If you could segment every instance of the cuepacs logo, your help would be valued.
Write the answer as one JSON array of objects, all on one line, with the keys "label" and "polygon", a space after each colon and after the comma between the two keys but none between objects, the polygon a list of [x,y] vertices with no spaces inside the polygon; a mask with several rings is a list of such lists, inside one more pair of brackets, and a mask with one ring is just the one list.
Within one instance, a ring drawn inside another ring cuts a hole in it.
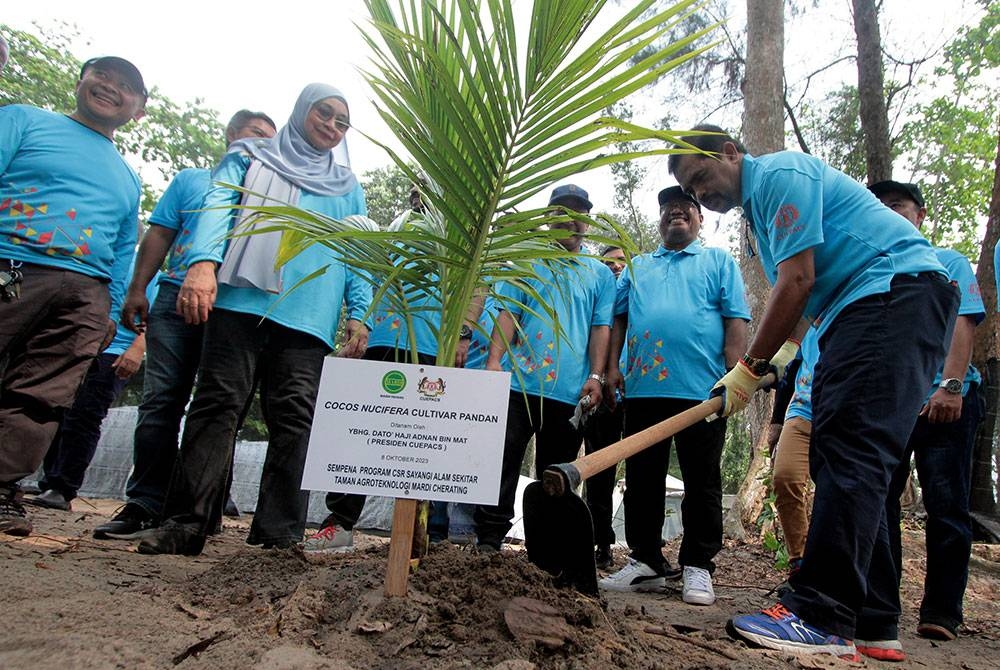
[{"label": "cuepacs logo", "polygon": [[791,204],[784,204],[778,211],[775,217],[775,226],[780,229],[792,227],[799,217],[799,212],[795,206]]},{"label": "cuepacs logo", "polygon": [[432,398],[444,395],[446,386],[445,382],[441,377],[434,381],[425,376],[418,383],[417,389],[419,393],[426,397]]}]

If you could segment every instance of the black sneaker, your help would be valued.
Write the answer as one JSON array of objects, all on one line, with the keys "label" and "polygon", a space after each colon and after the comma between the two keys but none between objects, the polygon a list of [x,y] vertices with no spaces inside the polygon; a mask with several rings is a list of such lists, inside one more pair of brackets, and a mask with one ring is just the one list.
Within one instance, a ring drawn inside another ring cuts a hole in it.
[{"label": "black sneaker", "polygon": [[241,512],[235,502],[231,497],[227,497],[223,512],[224,516],[231,518],[241,518]]},{"label": "black sneaker", "polygon": [[200,554],[204,547],[206,538],[192,526],[171,520],[167,520],[163,525],[145,534],[138,545],[137,550],[139,554],[166,554],[195,556]]},{"label": "black sneaker", "polygon": [[71,502],[60,492],[53,489],[48,489],[33,497],[27,497],[23,499],[24,503],[47,508],[68,511],[72,510]]},{"label": "black sneaker", "polygon": [[664,557],[663,566],[663,575],[665,580],[670,581],[675,581],[680,580],[683,574],[683,568],[679,567],[675,567]]},{"label": "black sneaker", "polygon": [[32,531],[32,525],[21,502],[21,491],[2,488],[0,492],[0,532],[15,536],[28,536]]},{"label": "black sneaker", "polygon": [[111,520],[95,528],[92,535],[96,539],[112,539],[129,540],[141,538],[150,530],[157,527],[157,523],[153,516],[140,506],[133,503],[127,503]]},{"label": "black sneaker", "polygon": [[600,545],[596,548],[595,555],[595,562],[597,569],[603,570],[607,570],[611,568],[613,564],[613,558],[610,547],[609,545]]}]

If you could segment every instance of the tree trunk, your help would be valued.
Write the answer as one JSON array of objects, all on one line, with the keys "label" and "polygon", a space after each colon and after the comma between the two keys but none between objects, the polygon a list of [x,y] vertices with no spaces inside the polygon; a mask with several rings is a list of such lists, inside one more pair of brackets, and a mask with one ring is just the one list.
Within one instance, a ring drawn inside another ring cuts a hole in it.
[{"label": "tree trunk", "polygon": [[[970,505],[972,511],[990,514],[996,513],[996,498],[994,494],[993,468],[995,457],[1000,467],[1000,452],[994,453],[994,437],[996,433],[998,417],[997,412],[1000,399],[1000,367],[997,330],[1000,323],[997,313],[997,302],[996,269],[994,265],[994,250],[1000,236],[1000,133],[998,133],[998,144],[992,193],[988,220],[977,268],[977,280],[987,314],[985,322],[977,326],[973,354],[973,362],[983,375],[983,385],[980,391],[985,397],[987,406],[986,415],[977,433],[973,456],[972,473],[972,487]],[[1000,491],[1000,479],[995,483]]]},{"label": "tree trunk", "polygon": [[[750,153],[759,155],[784,149],[783,68],[783,0],[747,0],[748,13],[746,75],[742,85],[744,96],[743,138]],[[768,466],[768,459],[760,444],[770,419],[772,398],[770,394],[758,393],[743,414],[733,420],[743,422],[750,434],[750,444],[754,445],[749,468],[725,523],[728,535],[742,537],[743,528],[754,526],[763,506],[767,491],[762,475]],[[740,267],[745,281],[752,318],[749,330],[750,339],[754,335],[770,290],[759,261],[749,253],[747,235],[741,235]]]},{"label": "tree trunk", "polygon": [[875,0],[853,0],[854,24],[857,41],[858,86],[860,106],[860,121],[864,137],[868,185],[892,178],[892,160],[890,149],[886,103],[884,91],[883,68],[878,12]]}]

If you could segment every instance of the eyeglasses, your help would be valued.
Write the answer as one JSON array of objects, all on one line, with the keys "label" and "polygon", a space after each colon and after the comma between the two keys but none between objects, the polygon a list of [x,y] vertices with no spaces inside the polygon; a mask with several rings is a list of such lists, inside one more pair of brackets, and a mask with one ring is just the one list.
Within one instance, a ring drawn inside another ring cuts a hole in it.
[{"label": "eyeglasses", "polygon": [[103,83],[113,85],[121,92],[131,96],[138,95],[145,95],[145,91],[138,88],[121,76],[117,76],[113,72],[97,67],[90,67],[87,71]]},{"label": "eyeglasses", "polygon": [[314,105],[312,109],[316,112],[317,116],[325,123],[333,119],[338,130],[345,132],[350,128],[350,121],[349,117],[341,114],[337,114],[336,110],[331,106],[323,102],[319,102]]}]

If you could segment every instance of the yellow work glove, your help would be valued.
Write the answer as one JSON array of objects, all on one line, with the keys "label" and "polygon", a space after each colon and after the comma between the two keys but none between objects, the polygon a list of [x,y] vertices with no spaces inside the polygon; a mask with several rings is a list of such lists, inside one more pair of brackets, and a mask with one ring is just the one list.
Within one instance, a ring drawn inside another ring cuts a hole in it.
[{"label": "yellow work glove", "polygon": [[759,384],[760,377],[754,375],[747,365],[740,361],[715,384],[710,394],[712,396],[722,395],[723,401],[723,408],[721,412],[713,415],[707,419],[710,421],[720,417],[727,417],[745,408]]},{"label": "yellow work glove", "polygon": [[788,339],[779,349],[770,360],[771,367],[775,375],[775,379],[772,386],[778,383],[784,378],[787,367],[796,357],[800,347],[800,343],[793,339]]}]

